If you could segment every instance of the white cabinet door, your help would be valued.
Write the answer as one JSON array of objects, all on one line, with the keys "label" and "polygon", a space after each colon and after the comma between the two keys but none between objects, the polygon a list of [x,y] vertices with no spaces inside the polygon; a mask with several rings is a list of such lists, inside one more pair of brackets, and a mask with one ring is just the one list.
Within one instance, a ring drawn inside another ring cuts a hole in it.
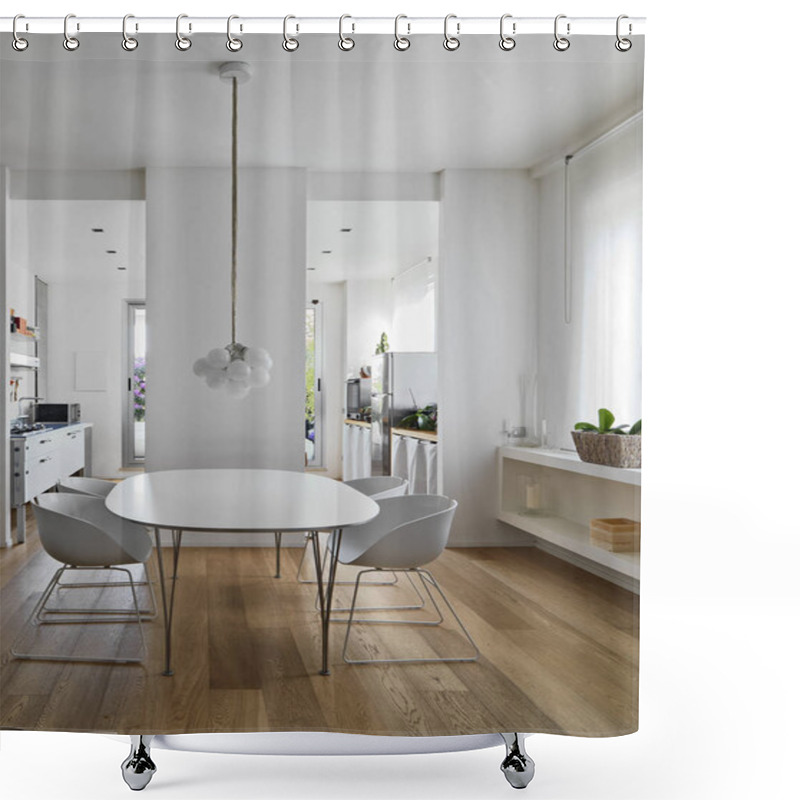
[{"label": "white cabinet door", "polygon": [[59,478],[67,477],[84,467],[85,454],[84,439],[84,431],[81,429],[74,431],[66,431],[64,437],[64,441],[59,449]]}]

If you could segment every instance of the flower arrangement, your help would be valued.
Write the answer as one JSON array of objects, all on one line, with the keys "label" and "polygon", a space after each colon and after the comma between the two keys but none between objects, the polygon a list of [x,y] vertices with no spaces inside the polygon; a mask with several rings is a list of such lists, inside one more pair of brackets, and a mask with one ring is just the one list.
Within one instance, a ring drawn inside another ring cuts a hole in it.
[{"label": "flower arrangement", "polygon": [[145,417],[145,404],[146,400],[145,395],[146,389],[145,358],[136,358],[134,362],[133,380],[132,384],[134,413],[134,420],[138,422],[143,421]]}]

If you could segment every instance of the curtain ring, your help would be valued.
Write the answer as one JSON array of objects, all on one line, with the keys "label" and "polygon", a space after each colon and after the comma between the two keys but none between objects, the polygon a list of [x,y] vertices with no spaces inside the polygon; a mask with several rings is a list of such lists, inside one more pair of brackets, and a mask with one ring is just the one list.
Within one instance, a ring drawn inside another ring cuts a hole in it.
[{"label": "curtain ring", "polygon": [[[137,38],[130,36],[127,32],[127,21],[134,18],[133,14],[128,14],[123,17],[122,28],[122,41],[121,45],[124,50],[130,52],[136,49],[139,43]],[[138,23],[135,28],[138,30]]]},{"label": "curtain ring", "polygon": [[[296,17],[292,15],[288,15],[284,18],[283,27],[283,38],[284,40],[282,44],[283,49],[288,52],[295,52],[299,47],[299,39],[288,36],[288,24],[289,20],[296,19]],[[299,24],[296,27],[296,32],[299,32]]]},{"label": "curtain ring", "polygon": [[[628,38],[623,38],[620,33],[621,27],[621,20],[630,18],[626,15],[621,15],[617,18],[616,25],[616,37],[615,48],[621,52],[626,52],[632,48],[632,41]],[[632,32],[632,25],[628,22],[628,35],[630,36]]]},{"label": "curtain ring", "polygon": [[451,36],[448,29],[450,19],[457,19],[456,14],[448,14],[444,20],[444,38],[443,45],[445,49],[452,52],[458,49],[460,45],[460,41],[457,36],[460,32],[460,22],[456,23],[456,36]]},{"label": "curtain ring", "polygon": [[[554,26],[554,41],[553,45],[556,50],[560,52],[563,52],[569,49],[571,43],[567,37],[559,35],[559,20],[568,18],[564,14],[560,14],[555,17]],[[566,35],[569,36],[571,28],[571,24],[567,21],[566,30]]]},{"label": "curtain ring", "polygon": [[[77,50],[80,45],[78,38],[70,35],[68,29],[69,20],[76,18],[76,14],[66,14],[64,21],[64,37],[63,46],[65,50],[72,51]],[[76,30],[79,30],[79,26],[76,22]]]},{"label": "curtain ring", "polygon": [[18,52],[22,52],[28,48],[29,44],[28,40],[19,36],[17,29],[17,23],[19,19],[25,19],[24,15],[19,14],[13,17],[12,32],[13,35],[12,44],[13,49]]},{"label": "curtain ring", "polygon": [[[401,19],[407,19],[406,15],[402,14],[395,17],[395,37],[394,46],[397,51],[405,51],[409,49],[411,45],[410,39],[406,37],[401,37],[399,33],[399,23]],[[410,35],[410,23],[407,23],[407,35]]]},{"label": "curtain ring", "polygon": [[[345,14],[340,17],[339,24],[339,39],[338,46],[343,51],[349,51],[353,49],[355,45],[354,39],[349,37],[345,37],[343,31],[343,24],[345,19],[352,19],[351,15]],[[352,22],[352,32],[355,32],[355,24]]]},{"label": "curtain ring", "polygon": [[[227,38],[226,47],[231,52],[237,52],[242,49],[243,45],[242,40],[234,37],[231,31],[231,24],[234,19],[239,19],[238,15],[232,15],[228,17],[227,26]],[[241,32],[241,25],[240,30]]]},{"label": "curtain ring", "polygon": [[500,38],[499,47],[505,51],[511,51],[516,45],[516,41],[513,37],[516,33],[516,22],[512,23],[512,35],[506,34],[504,28],[506,18],[507,19],[512,19],[512,14],[503,14],[500,20]]},{"label": "curtain ring", "polygon": [[[192,45],[192,41],[181,33],[180,26],[181,20],[188,18],[188,14],[179,14],[176,19],[176,38],[175,45],[178,50],[183,51],[187,51]],[[189,26],[189,30],[191,33],[191,23]]]}]

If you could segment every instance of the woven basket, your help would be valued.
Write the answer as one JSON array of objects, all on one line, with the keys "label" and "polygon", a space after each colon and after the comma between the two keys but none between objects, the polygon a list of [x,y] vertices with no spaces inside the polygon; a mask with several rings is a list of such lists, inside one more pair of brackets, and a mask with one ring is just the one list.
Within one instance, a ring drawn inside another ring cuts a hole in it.
[{"label": "woven basket", "polygon": [[572,431],[571,433],[580,459],[585,462],[621,468],[641,468],[641,435],[602,434],[584,431]]}]

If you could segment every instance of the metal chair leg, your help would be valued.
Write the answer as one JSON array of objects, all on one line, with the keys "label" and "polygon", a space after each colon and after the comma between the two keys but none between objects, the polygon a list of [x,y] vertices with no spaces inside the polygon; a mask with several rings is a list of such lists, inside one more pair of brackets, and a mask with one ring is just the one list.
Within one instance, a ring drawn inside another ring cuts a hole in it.
[{"label": "metal chair leg", "polygon": [[274,533],[276,556],[276,569],[275,578],[281,578],[281,554],[282,532],[275,531]]},{"label": "metal chair leg", "polygon": [[[435,621],[399,619],[385,620],[376,619],[356,620],[354,616],[361,575],[375,570],[364,570],[358,575],[351,605],[342,653],[343,660],[349,664],[390,663],[423,663],[446,662],[469,662],[477,660],[480,654],[477,646],[450,602],[438,583],[428,571],[418,568],[399,571],[416,573],[422,581],[423,585],[439,615],[439,619]],[[441,624],[443,616],[430,590],[431,586],[436,589],[474,651],[473,655],[465,657],[408,658],[402,659],[352,659],[347,657],[347,649],[353,621],[364,624],[421,625],[433,626]]]}]

